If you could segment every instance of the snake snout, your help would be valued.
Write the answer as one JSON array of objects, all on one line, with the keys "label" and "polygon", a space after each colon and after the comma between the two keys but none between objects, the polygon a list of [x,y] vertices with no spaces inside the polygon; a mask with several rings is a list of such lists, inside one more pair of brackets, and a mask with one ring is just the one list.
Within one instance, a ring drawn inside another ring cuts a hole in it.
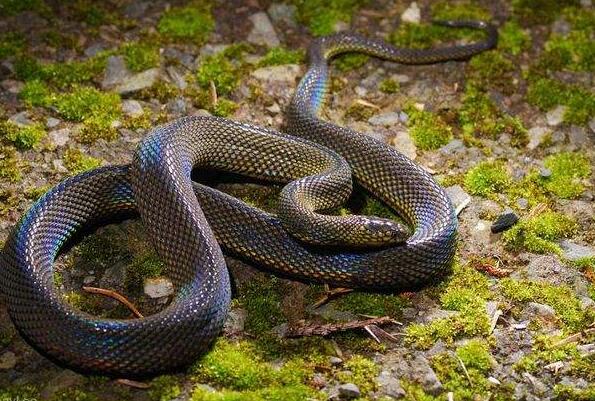
[{"label": "snake snout", "polygon": [[389,219],[373,217],[374,218],[366,217],[367,222],[364,226],[370,237],[380,245],[401,243],[407,240],[410,235],[409,231],[406,227],[399,223]]}]

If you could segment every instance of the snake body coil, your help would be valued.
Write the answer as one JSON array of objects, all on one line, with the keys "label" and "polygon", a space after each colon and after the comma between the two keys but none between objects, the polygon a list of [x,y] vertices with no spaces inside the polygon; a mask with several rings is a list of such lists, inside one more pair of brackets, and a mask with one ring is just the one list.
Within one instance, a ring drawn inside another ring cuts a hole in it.
[{"label": "snake body coil", "polygon": [[[444,192],[424,170],[392,148],[366,136],[321,120],[317,116],[326,94],[329,58],[345,51],[356,51],[403,63],[426,63],[465,58],[494,46],[497,32],[491,25],[479,22],[446,22],[451,26],[468,26],[487,30],[488,40],[472,44],[431,50],[398,49],[354,34],[339,34],[315,40],[309,51],[310,65],[288,109],[288,131],[292,136],[246,124],[210,117],[184,118],[153,130],[141,143],[131,165],[100,168],[65,180],[37,201],[11,232],[1,256],[0,282],[14,324],[26,340],[48,358],[78,370],[121,376],[140,376],[174,370],[190,363],[205,351],[220,331],[230,304],[230,283],[221,248],[250,260],[272,272],[299,279],[353,288],[397,290],[414,289],[447,273],[454,254],[457,224],[453,209]],[[58,296],[52,278],[54,260],[67,242],[84,229],[135,216],[138,212],[178,292],[168,308],[147,318],[128,320],[100,319],[73,309]],[[212,167],[279,182],[289,182],[282,194],[280,218],[251,207],[230,196],[189,180],[192,167]],[[320,215],[316,211],[333,206],[350,195],[351,179],[350,166],[356,181],[395,209],[409,226],[412,234],[397,225],[376,219],[360,218],[356,221]],[[364,248],[324,247],[319,244],[332,243],[335,234],[346,237],[342,243],[357,245],[357,241],[387,241],[392,246]],[[325,234],[311,233],[312,225],[319,225]],[[300,223],[299,216],[306,218],[309,223]]]}]

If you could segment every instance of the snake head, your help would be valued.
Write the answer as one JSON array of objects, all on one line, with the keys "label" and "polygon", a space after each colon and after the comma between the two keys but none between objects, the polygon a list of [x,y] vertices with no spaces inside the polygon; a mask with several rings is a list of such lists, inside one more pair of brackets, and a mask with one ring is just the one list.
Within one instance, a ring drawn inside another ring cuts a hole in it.
[{"label": "snake head", "polygon": [[362,238],[362,242],[369,246],[376,246],[389,245],[401,243],[407,240],[411,234],[409,229],[405,226],[395,221],[384,218],[369,216],[357,216],[358,220],[361,220],[359,226],[359,233]]}]

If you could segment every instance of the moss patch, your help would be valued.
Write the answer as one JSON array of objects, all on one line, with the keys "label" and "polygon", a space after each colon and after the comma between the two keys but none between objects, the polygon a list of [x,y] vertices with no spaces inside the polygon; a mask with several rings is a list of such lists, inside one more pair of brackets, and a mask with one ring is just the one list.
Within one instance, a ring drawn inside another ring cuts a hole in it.
[{"label": "moss patch", "polygon": [[528,49],[532,43],[531,36],[515,21],[507,21],[499,30],[498,48],[503,50],[515,56]]},{"label": "moss patch", "polygon": [[249,332],[255,334],[261,334],[269,331],[274,327],[285,321],[281,308],[282,298],[282,290],[279,279],[273,278],[266,280],[255,280],[251,281],[242,289],[238,300],[247,312],[247,316],[245,324],[245,329]]},{"label": "moss patch", "polygon": [[0,139],[4,139],[14,145],[17,149],[22,150],[30,149],[39,143],[42,138],[47,134],[42,124],[37,123],[21,127],[9,121],[7,121],[0,124]]},{"label": "moss patch", "polygon": [[258,65],[260,67],[289,64],[299,64],[304,62],[305,56],[305,52],[302,50],[293,50],[287,49],[283,47],[276,47],[269,49],[263,58],[259,60]]},{"label": "moss patch", "polygon": [[180,396],[182,391],[178,380],[174,376],[170,376],[164,375],[156,378],[151,381],[151,386],[148,392],[149,398],[153,401],[169,401],[174,399]]},{"label": "moss patch", "polygon": [[200,7],[191,6],[183,7],[175,7],[164,13],[159,22],[157,28],[159,32],[166,38],[171,40],[180,42],[185,41],[190,41],[198,45],[204,44],[209,37],[215,26],[215,22],[210,12],[210,5],[203,5]]},{"label": "moss patch", "polygon": [[405,108],[409,118],[408,121],[409,133],[413,141],[418,148],[424,150],[433,150],[447,144],[452,138],[452,128],[447,124],[436,114],[426,111],[417,109],[415,106],[410,105]]},{"label": "moss patch", "polygon": [[389,295],[369,293],[359,292],[354,292],[340,297],[336,302],[337,307],[343,310],[358,314],[376,316],[387,316],[396,317],[400,316],[402,308],[408,304],[406,299],[398,295]]},{"label": "moss patch", "polygon": [[322,0],[294,0],[292,1],[297,7],[299,21],[307,25],[313,36],[321,36],[328,35],[334,32],[336,24],[340,22],[350,23],[352,16],[358,8],[369,2],[366,0],[332,0],[328,1]]},{"label": "moss patch", "polygon": [[500,287],[504,296],[511,300],[519,302],[528,302],[532,301],[547,304],[553,308],[568,330],[573,331],[581,330],[587,327],[595,316],[592,310],[584,310],[579,299],[577,298],[572,289],[565,285],[554,285],[526,280],[517,280],[506,278],[499,282]]},{"label": "moss patch", "polygon": [[441,339],[450,344],[456,339],[466,336],[488,335],[489,327],[489,320],[485,308],[486,300],[490,298],[489,283],[486,277],[469,266],[456,263],[452,275],[447,283],[443,285],[443,294],[440,299],[441,305],[448,310],[458,311],[459,313],[446,318],[435,320],[427,324],[412,324],[406,328],[406,342],[419,348],[426,349],[430,348],[437,340]]},{"label": "moss patch", "polygon": [[48,106],[51,101],[51,92],[47,85],[43,81],[37,80],[27,81],[19,94],[19,96],[24,103],[29,107],[44,106]]},{"label": "moss patch", "polygon": [[471,194],[487,197],[503,190],[507,188],[510,183],[510,177],[503,162],[494,161],[485,161],[479,163],[465,174],[464,183],[465,189]]},{"label": "moss patch", "polygon": [[468,63],[468,68],[467,79],[479,88],[484,90],[489,89],[494,89],[506,94],[512,94],[515,89],[514,83],[515,79],[513,74],[515,70],[514,63],[501,52],[496,50],[490,50],[474,56]]},{"label": "moss patch", "polygon": [[551,176],[542,180],[544,187],[550,192],[561,198],[570,199],[578,197],[583,192],[585,188],[581,180],[588,178],[591,174],[591,163],[585,154],[580,152],[564,152],[549,156],[544,161],[544,166],[548,168],[551,172]]},{"label": "moss patch", "polygon": [[153,45],[148,43],[132,42],[124,45],[121,50],[123,54],[127,66],[131,71],[138,72],[159,66],[160,62],[159,49]]},{"label": "moss patch", "polygon": [[353,383],[358,387],[364,396],[372,392],[377,390],[376,378],[380,372],[379,366],[369,359],[356,354],[344,364],[344,368],[346,371],[338,373],[337,378],[344,383]]},{"label": "moss patch", "polygon": [[78,149],[72,148],[68,148],[63,157],[64,166],[68,169],[71,174],[76,174],[99,167],[103,162],[99,159],[86,155]]},{"label": "moss patch", "polygon": [[21,171],[20,160],[17,152],[14,147],[10,146],[0,146],[0,179],[15,183],[21,180],[22,176]]}]

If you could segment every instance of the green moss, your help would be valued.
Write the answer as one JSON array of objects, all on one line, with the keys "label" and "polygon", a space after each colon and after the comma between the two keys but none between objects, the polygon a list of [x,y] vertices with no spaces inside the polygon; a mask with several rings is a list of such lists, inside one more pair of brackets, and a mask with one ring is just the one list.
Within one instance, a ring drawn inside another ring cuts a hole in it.
[{"label": "green moss", "polygon": [[227,95],[237,88],[239,83],[242,69],[241,66],[229,59],[224,51],[211,56],[205,57],[202,61],[197,71],[196,77],[198,85],[204,89],[209,89],[212,82],[215,86],[218,95]]},{"label": "green moss", "polygon": [[558,70],[585,71],[592,71],[595,63],[595,52],[592,45],[592,33],[584,31],[572,31],[564,36],[558,35],[554,35],[544,44],[545,51],[542,56],[546,62],[550,63],[549,68]]},{"label": "green moss", "polygon": [[179,88],[172,84],[164,81],[163,80],[159,80],[150,87],[141,90],[138,95],[138,99],[143,99],[149,101],[152,99],[156,99],[162,103],[166,103],[175,97],[179,96],[180,92]]},{"label": "green moss", "polygon": [[38,144],[42,138],[46,135],[46,131],[43,125],[38,123],[36,123],[24,127],[20,127],[12,134],[6,137],[6,138],[14,144],[17,149],[25,150],[30,149],[34,146]]},{"label": "green moss", "polygon": [[99,401],[100,399],[94,394],[86,392],[81,389],[77,388],[68,388],[68,389],[57,391],[48,401],[61,401],[65,400],[74,401]]},{"label": "green moss", "polygon": [[457,355],[468,369],[476,369],[484,373],[485,373],[492,369],[493,359],[489,351],[489,348],[485,341],[474,339],[461,346],[456,351]]},{"label": "green moss", "polygon": [[554,392],[557,400],[562,401],[592,401],[595,397],[595,384],[589,384],[586,388],[582,389],[578,389],[570,385],[558,384],[554,385]]},{"label": "green moss", "polygon": [[580,301],[575,294],[572,289],[565,285],[556,285],[526,280],[516,280],[509,278],[504,278],[499,283],[502,293],[507,299],[518,302],[536,302],[546,304],[552,307],[567,329],[571,332],[582,330],[592,323],[595,314],[593,310],[583,309]]},{"label": "green moss", "polygon": [[511,137],[511,144],[516,147],[524,147],[528,142],[528,132],[519,119],[505,114],[500,111],[486,93],[480,90],[474,85],[468,84],[462,100],[463,104],[458,115],[458,119],[463,131],[463,137],[472,142],[477,137],[484,137],[496,140],[502,133],[508,133]]},{"label": "green moss", "polygon": [[91,144],[99,139],[103,139],[107,141],[112,141],[118,138],[118,130],[114,127],[113,122],[110,118],[103,115],[96,116],[92,116],[86,119],[82,128],[77,134],[77,139],[82,143]]},{"label": "green moss", "polygon": [[507,52],[515,56],[528,49],[531,44],[531,36],[515,21],[507,21],[499,30],[498,48],[502,49]]},{"label": "green moss", "polygon": [[488,288],[489,283],[486,277],[468,265],[462,265],[455,263],[452,275],[442,290],[443,294],[440,299],[442,307],[460,312],[449,317],[435,320],[427,324],[412,324],[405,329],[406,342],[419,348],[426,349],[430,348],[437,340],[441,339],[448,343],[465,336],[484,336],[488,334],[490,324],[485,308],[486,301],[491,295]]},{"label": "green moss", "polygon": [[238,104],[228,99],[222,98],[218,99],[217,103],[213,105],[211,109],[209,110],[213,115],[221,117],[228,117],[234,113],[237,109],[239,107]]},{"label": "green moss", "polygon": [[159,49],[153,45],[148,43],[132,42],[124,45],[121,50],[124,55],[124,57],[127,67],[134,72],[138,72],[160,66],[160,60]]},{"label": "green moss", "polygon": [[69,120],[79,122],[95,116],[103,116],[114,119],[120,115],[120,97],[116,94],[103,92],[91,87],[76,87],[73,91],[58,96],[54,102],[57,110],[61,116]]},{"label": "green moss", "polygon": [[345,118],[347,118],[358,121],[363,121],[367,120],[374,115],[377,110],[369,105],[358,101],[353,101],[350,105],[345,112]]},{"label": "green moss", "polygon": [[502,52],[495,50],[490,50],[474,56],[470,61],[468,65],[468,70],[467,79],[480,89],[495,89],[505,94],[512,94],[516,88],[513,83],[515,80],[513,75],[515,68],[513,62],[505,56]]},{"label": "green moss", "polygon": [[130,291],[137,290],[142,287],[145,279],[159,277],[163,273],[165,265],[157,255],[155,252],[148,252],[147,253],[136,255],[131,263],[126,270],[124,281],[126,288]]},{"label": "green moss", "polygon": [[258,66],[261,67],[289,64],[299,64],[303,63],[305,58],[305,54],[303,50],[290,50],[280,46],[269,49],[263,58],[258,62]]},{"label": "green moss", "polygon": [[334,61],[334,64],[340,72],[345,72],[353,70],[362,67],[369,60],[369,56],[359,53],[349,53],[338,56]]},{"label": "green moss", "polygon": [[14,32],[10,32],[0,35],[0,59],[4,59],[16,55],[20,55],[23,50],[25,46],[25,41],[22,35],[18,33]]},{"label": "green moss", "polygon": [[527,101],[531,104],[536,106],[540,109],[546,111],[551,109],[558,105],[565,105],[567,108],[563,116],[564,121],[571,124],[582,125],[587,124],[589,120],[595,113],[595,95],[589,91],[579,86],[567,85],[557,80],[545,78],[540,78],[530,81],[527,93]]},{"label": "green moss", "polygon": [[17,195],[15,190],[9,188],[9,189],[2,188],[0,191],[0,216],[4,216],[18,205],[19,201],[19,197]]},{"label": "green moss", "polygon": [[379,86],[379,90],[384,93],[389,94],[393,94],[399,91],[400,86],[398,82],[392,78],[388,78],[380,82]]},{"label": "green moss", "polygon": [[586,154],[579,152],[563,152],[546,157],[544,164],[551,172],[551,176],[543,180],[544,187],[550,192],[561,198],[570,199],[578,197],[586,189],[580,180],[588,178],[591,174],[591,164]]},{"label": "green moss", "polygon": [[86,155],[78,149],[72,148],[68,148],[63,157],[63,163],[67,170],[68,169],[71,174],[76,174],[99,167],[103,162],[99,159]]},{"label": "green moss", "polygon": [[151,401],[169,401],[174,399],[180,396],[182,391],[179,382],[176,378],[172,376],[168,376],[164,375],[156,378],[151,381],[151,386],[148,392],[149,397]]},{"label": "green moss", "polygon": [[22,177],[20,163],[18,155],[14,147],[10,146],[0,146],[0,179],[6,180],[14,183],[20,181]]},{"label": "green moss", "polygon": [[308,27],[313,36],[321,36],[328,35],[334,32],[336,24],[339,22],[350,23],[352,16],[360,6],[367,4],[368,0],[332,0],[328,1],[322,0],[293,0],[292,2],[297,6],[298,16],[298,20],[308,26]]},{"label": "green moss", "polygon": [[62,63],[45,64],[41,64],[36,60],[26,57],[18,59],[15,63],[15,69],[17,77],[26,81],[38,79],[59,89],[65,89],[77,84],[90,83],[102,73],[105,68],[108,52],[103,52],[93,57],[80,61],[70,61]]},{"label": "green moss", "polygon": [[33,107],[40,106],[44,107],[49,105],[51,101],[51,94],[50,90],[47,85],[43,82],[39,80],[33,80],[31,81],[27,81],[19,94],[19,96],[28,107]]},{"label": "green moss", "polygon": [[422,150],[433,150],[447,144],[452,138],[452,129],[436,114],[426,111],[417,109],[414,105],[408,105],[405,110],[409,117],[408,121],[409,133],[413,141],[418,148]]},{"label": "green moss", "polygon": [[376,378],[380,372],[380,367],[371,360],[356,354],[344,364],[344,368],[349,374],[345,372],[340,372],[337,374],[337,378],[344,383],[352,383],[358,386],[358,387],[364,396],[372,392],[377,390]]},{"label": "green moss", "polygon": [[520,22],[530,25],[534,25],[541,24],[546,25],[552,23],[560,14],[565,7],[570,6],[579,6],[579,0],[512,0],[512,6],[513,16]]},{"label": "green moss", "polygon": [[199,7],[190,6],[173,8],[163,14],[157,26],[158,31],[165,37],[171,40],[182,42],[183,41],[191,41],[196,44],[200,45],[206,42],[215,26],[215,22],[211,14],[209,5],[203,5]]},{"label": "green moss", "polygon": [[26,399],[32,400],[39,399],[39,390],[35,386],[31,385],[12,385],[4,388],[0,388],[0,401],[28,400]]},{"label": "green moss", "polygon": [[502,238],[506,247],[512,250],[525,250],[537,253],[561,253],[560,247],[554,242],[560,239],[570,237],[576,232],[577,226],[574,220],[560,213],[550,211],[546,211],[542,213],[527,219],[521,219],[515,226],[503,233]]},{"label": "green moss", "polygon": [[354,292],[341,297],[335,302],[339,309],[351,312],[357,314],[376,316],[387,316],[396,317],[400,316],[402,308],[407,305],[407,300],[397,295],[389,295],[369,293],[359,292]]},{"label": "green moss", "polygon": [[197,387],[192,394],[191,401],[291,401],[314,400],[323,400],[322,396],[307,386],[301,385],[292,385],[280,387],[267,387],[259,390],[238,392],[236,391],[225,390],[213,392],[202,387]]},{"label": "green moss", "polygon": [[0,13],[3,15],[15,15],[25,11],[42,11],[48,9],[43,0],[0,0]]},{"label": "green moss", "polygon": [[245,330],[253,334],[261,334],[269,331],[274,327],[285,321],[281,308],[283,290],[278,279],[274,278],[263,280],[253,280],[247,283],[245,287],[241,289],[240,295],[238,300],[243,307],[247,311],[247,315],[245,325]]},{"label": "green moss", "polygon": [[538,169],[533,169],[520,180],[512,182],[510,186],[506,190],[506,194],[509,198],[510,202],[515,202],[520,198],[527,199],[529,207],[533,207],[541,203],[548,204],[550,200],[543,186],[543,179],[540,175]]},{"label": "green moss", "polygon": [[504,190],[510,185],[510,177],[503,162],[495,161],[482,161],[465,174],[464,185],[465,189],[471,194],[486,197]]}]

